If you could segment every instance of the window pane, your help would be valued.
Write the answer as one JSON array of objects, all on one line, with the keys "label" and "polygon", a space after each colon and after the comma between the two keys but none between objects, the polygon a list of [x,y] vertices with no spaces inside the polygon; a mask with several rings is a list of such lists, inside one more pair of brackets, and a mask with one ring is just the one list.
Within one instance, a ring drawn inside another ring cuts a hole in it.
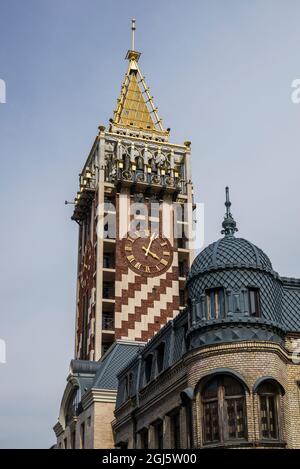
[{"label": "window pane", "polygon": [[216,317],[215,312],[215,292],[216,291],[212,290],[210,292],[210,299],[211,317],[212,319]]},{"label": "window pane", "polygon": [[245,421],[245,400],[246,399],[242,398],[237,400],[236,408],[237,410],[237,438],[243,438],[246,436]]},{"label": "window pane", "polygon": [[276,405],[276,399],[278,392],[277,388],[272,383],[268,382],[263,382],[259,387],[258,392],[260,400],[261,431],[262,439],[278,439],[279,436],[278,431],[278,419]]},{"label": "window pane", "polygon": [[210,380],[206,386],[202,395],[203,397],[203,399],[210,399],[217,398],[218,383],[216,378]]},{"label": "window pane", "polygon": [[232,399],[227,402],[227,411],[228,433],[228,437],[231,438],[236,438],[236,431],[237,433],[236,426],[236,410],[235,405],[236,403],[234,399]]},{"label": "window pane", "polygon": [[277,388],[270,382],[264,382],[259,386],[258,393],[261,394],[273,394],[271,395],[277,394]]},{"label": "window pane", "polygon": [[260,297],[259,290],[257,289],[249,289],[249,299],[250,315],[253,316],[259,317],[260,315]]},{"label": "window pane", "polygon": [[216,319],[224,316],[225,307],[224,302],[224,293],[223,288],[213,288],[206,291],[206,301],[207,319]]},{"label": "window pane", "polygon": [[224,384],[225,395],[228,396],[235,396],[244,395],[244,391],[243,387],[237,380],[230,377],[225,377],[223,382]]},{"label": "window pane", "polygon": [[178,412],[172,416],[172,427],[173,441],[173,445],[174,449],[179,449],[180,447],[180,413]]},{"label": "window pane", "polygon": [[147,431],[146,429],[141,432],[141,445],[142,449],[148,449],[148,429]]},{"label": "window pane", "polygon": [[267,403],[265,395],[260,397],[261,409],[261,429],[262,437],[264,438],[268,438],[268,429],[267,410]]},{"label": "window pane", "polygon": [[[228,376],[218,376],[209,381],[205,387],[202,394],[204,427],[204,441],[207,443],[245,438],[246,434],[245,394],[243,386],[235,379]],[[224,415],[223,432],[221,432],[219,425],[219,415]]]},{"label": "window pane", "polygon": [[275,397],[273,396],[268,396],[269,404],[269,415],[270,437],[274,439],[276,439],[278,435],[277,434],[276,414],[275,401]]},{"label": "window pane", "polygon": [[207,293],[206,297],[207,309],[207,318],[208,320],[211,319],[211,306],[210,297],[210,293]]},{"label": "window pane", "polygon": [[252,291],[250,291],[250,307],[251,313],[252,315],[255,311],[255,293],[252,289]]},{"label": "window pane", "polygon": [[162,370],[163,368],[164,359],[165,347],[165,343],[163,342],[158,346],[157,351],[157,370],[159,374]]},{"label": "window pane", "polygon": [[150,381],[152,368],[152,355],[149,355],[145,360],[145,379],[146,383]]},{"label": "window pane", "polygon": [[244,397],[239,399],[227,399],[227,412],[228,434],[228,439],[241,438],[245,438],[244,411]]},{"label": "window pane", "polygon": [[217,401],[213,402],[205,403],[203,407],[204,411],[204,442],[215,442],[220,440],[219,432],[218,411],[218,405]]},{"label": "window pane", "polygon": [[159,423],[158,423],[156,427],[157,445],[157,449],[163,449],[163,423],[161,422]]},{"label": "window pane", "polygon": [[219,294],[218,292],[219,298],[219,317],[222,318],[225,316],[224,297],[224,293],[223,289],[219,289]]},{"label": "window pane", "polygon": [[218,318],[219,316],[219,292],[217,291],[216,290],[214,295],[215,299],[215,303],[214,305],[215,311],[215,318]]}]

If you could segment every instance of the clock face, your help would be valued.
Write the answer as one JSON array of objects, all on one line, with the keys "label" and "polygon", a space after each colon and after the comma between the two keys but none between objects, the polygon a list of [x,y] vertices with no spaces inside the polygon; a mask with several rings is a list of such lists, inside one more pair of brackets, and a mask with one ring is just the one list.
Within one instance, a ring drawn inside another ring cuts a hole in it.
[{"label": "clock face", "polygon": [[92,244],[89,242],[87,245],[84,257],[81,266],[80,279],[79,277],[80,283],[80,285],[83,290],[86,290],[91,287],[93,275],[93,261],[94,263],[93,249]]},{"label": "clock face", "polygon": [[173,256],[172,248],[168,240],[159,236],[155,233],[146,236],[143,232],[143,237],[139,231],[127,237],[124,241],[124,254],[130,268],[134,271],[142,275],[151,277],[160,275],[164,272],[169,269],[170,265],[172,264]]}]

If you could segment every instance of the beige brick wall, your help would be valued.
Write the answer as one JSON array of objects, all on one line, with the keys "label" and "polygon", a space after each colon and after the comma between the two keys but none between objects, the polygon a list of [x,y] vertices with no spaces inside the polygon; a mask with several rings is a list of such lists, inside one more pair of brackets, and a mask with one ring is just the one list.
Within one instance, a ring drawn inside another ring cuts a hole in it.
[{"label": "beige brick wall", "polygon": [[109,402],[94,403],[94,448],[98,448],[107,449],[114,448],[114,442],[112,428],[111,424],[114,418],[115,403]]},{"label": "beige brick wall", "polygon": [[[136,414],[137,418],[137,431],[145,427],[150,428],[152,423],[159,418],[164,419],[165,415],[180,404],[180,392],[188,386],[195,389],[202,378],[219,368],[227,368],[240,374],[251,392],[246,392],[246,400],[248,439],[252,444],[262,446],[260,433],[259,402],[257,394],[253,393],[253,387],[258,379],[262,377],[271,376],[279,382],[285,390],[285,395],[279,398],[279,415],[281,440],[286,443],[288,448],[300,448],[300,392],[296,382],[300,377],[300,365],[293,364],[291,352],[275,343],[267,342],[242,342],[244,343],[225,344],[198,349],[186,355],[183,362],[179,362],[176,366],[162,374],[159,380],[148,385],[143,391],[140,397],[140,408]],[[127,441],[132,445],[132,424],[127,417],[132,409],[129,404],[116,413],[116,420],[113,425],[116,430],[116,441]],[[196,392],[196,396],[193,406],[193,418],[194,444],[198,447],[202,447],[201,408],[201,401],[200,394]],[[164,434],[165,447],[169,446],[170,434]],[[165,430],[170,426],[165,425]],[[187,441],[184,435],[183,441]]]},{"label": "beige brick wall", "polygon": [[76,434],[75,445],[76,449],[82,448],[81,439],[81,426],[84,422],[85,433],[84,442],[84,448],[89,449],[109,449],[114,448],[114,441],[112,428],[111,424],[113,420],[115,404],[114,402],[94,402],[75,419],[74,420],[72,425],[67,427],[63,433],[58,437],[57,442],[58,447],[64,448],[64,441],[67,440],[67,449],[71,448],[71,432],[75,429]]}]

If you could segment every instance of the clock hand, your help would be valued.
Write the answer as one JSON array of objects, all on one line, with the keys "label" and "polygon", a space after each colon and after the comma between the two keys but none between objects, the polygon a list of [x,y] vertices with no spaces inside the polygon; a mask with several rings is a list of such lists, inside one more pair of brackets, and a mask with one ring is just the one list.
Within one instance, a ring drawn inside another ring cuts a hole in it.
[{"label": "clock hand", "polygon": [[149,250],[149,254],[154,258],[158,260],[160,260],[159,256],[154,253],[150,251]]},{"label": "clock hand", "polygon": [[151,246],[154,239],[155,239],[156,235],[155,231],[151,236],[149,244],[146,250],[145,256],[147,257]]},{"label": "clock hand", "polygon": [[151,251],[147,249],[145,249],[147,248],[143,246],[142,248],[143,250],[154,258],[158,260],[160,259],[158,255],[157,255]]}]

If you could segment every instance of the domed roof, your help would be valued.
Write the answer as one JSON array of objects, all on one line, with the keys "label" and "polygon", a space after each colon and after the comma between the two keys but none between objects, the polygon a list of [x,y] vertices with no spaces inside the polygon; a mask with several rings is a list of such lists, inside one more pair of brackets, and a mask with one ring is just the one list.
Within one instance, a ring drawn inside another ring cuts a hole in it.
[{"label": "domed roof", "polygon": [[269,271],[273,271],[271,262],[266,254],[259,248],[250,242],[242,238],[237,238],[232,235],[224,237],[206,247],[195,259],[190,270],[189,279],[197,274],[202,273],[208,270],[229,267],[242,267],[255,268]]},{"label": "domed roof", "polygon": [[188,281],[194,276],[209,270],[214,269],[230,267],[245,268],[254,268],[267,271],[273,271],[271,262],[267,255],[259,248],[247,240],[240,238],[236,238],[233,234],[237,231],[236,224],[229,209],[231,205],[229,198],[229,189],[226,187],[226,200],[225,205],[227,210],[224,218],[222,234],[226,234],[224,237],[206,247],[195,259],[192,265]]}]

